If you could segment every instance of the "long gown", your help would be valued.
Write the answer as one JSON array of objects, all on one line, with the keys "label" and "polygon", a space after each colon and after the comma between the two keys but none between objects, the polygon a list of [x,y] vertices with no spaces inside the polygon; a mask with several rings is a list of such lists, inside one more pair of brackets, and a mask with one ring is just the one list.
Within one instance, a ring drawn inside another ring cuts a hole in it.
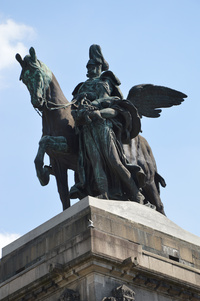
[{"label": "long gown", "polygon": [[[101,77],[95,79],[89,80],[82,84],[76,96],[86,92],[85,99],[81,98],[73,108],[73,114],[75,121],[77,133],[79,136],[79,151],[78,174],[79,180],[70,191],[71,197],[77,197],[82,198],[87,195],[96,196],[104,196],[105,198],[119,200],[130,200],[140,202],[144,199],[139,191],[139,187],[141,187],[145,176],[143,172],[139,166],[129,164],[125,156],[122,143],[127,143],[139,133],[140,129],[140,119],[134,106],[129,101],[121,99],[112,95],[112,93],[108,93],[109,97],[104,99],[100,98],[98,94],[101,89],[107,89],[107,91],[113,91],[113,83],[107,79],[103,81]],[[110,108],[116,111],[116,116],[112,118],[102,118],[99,112],[106,108]],[[97,101],[99,98],[101,101]]]}]

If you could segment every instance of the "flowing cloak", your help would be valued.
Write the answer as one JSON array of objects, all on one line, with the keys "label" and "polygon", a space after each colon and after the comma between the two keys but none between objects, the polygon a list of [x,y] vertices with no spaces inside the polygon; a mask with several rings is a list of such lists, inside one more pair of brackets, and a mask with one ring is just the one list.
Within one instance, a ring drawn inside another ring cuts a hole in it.
[{"label": "flowing cloak", "polygon": [[[117,85],[117,81],[112,72],[108,71],[95,80],[89,80],[78,86],[77,90],[75,89],[73,94],[75,98],[82,93],[86,93],[86,98],[90,98],[90,101],[99,99],[101,93],[101,89],[106,89],[107,93],[110,97],[96,104],[94,110],[98,109],[99,111],[105,108],[113,108],[117,113],[116,117],[107,119],[101,118],[94,119],[90,122],[86,122],[79,123],[78,116],[80,109],[79,107],[74,107],[74,117],[79,137],[79,154],[78,171],[79,181],[72,190],[71,195],[76,188],[80,191],[81,197],[88,195],[97,196],[107,189],[109,199],[134,199],[133,187],[133,180],[137,184],[136,193],[139,187],[144,180],[144,175],[139,166],[130,165],[125,156],[123,149],[122,144],[129,143],[131,139],[137,136],[141,128],[140,119],[136,108],[129,101],[121,99],[122,96],[119,91]],[[84,110],[84,104],[81,110],[87,115],[87,108]],[[126,181],[127,177],[130,177],[130,181]]]}]

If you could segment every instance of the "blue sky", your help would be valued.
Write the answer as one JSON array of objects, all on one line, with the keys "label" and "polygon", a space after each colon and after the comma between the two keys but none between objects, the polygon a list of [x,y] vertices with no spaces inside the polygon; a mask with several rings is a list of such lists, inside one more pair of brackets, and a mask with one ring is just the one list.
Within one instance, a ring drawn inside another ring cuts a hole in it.
[{"label": "blue sky", "polygon": [[[41,118],[33,109],[27,89],[19,80],[20,68],[14,57],[18,51],[23,57],[31,46],[35,48],[38,58],[46,64],[54,73],[67,99],[71,100],[71,92],[78,83],[85,80],[89,46],[94,43],[101,45],[102,51],[112,70],[122,82],[121,89],[125,97],[131,87],[137,84],[148,83],[165,86],[181,91],[189,96],[181,106],[163,110],[161,117],[157,119],[143,118],[142,123],[143,136],[147,139],[155,156],[159,173],[166,179],[167,187],[160,190],[167,217],[186,230],[200,236],[199,217],[200,206],[199,187],[200,153],[199,130],[200,92],[200,42],[199,38],[200,24],[200,2],[196,0],[164,0],[84,1],[48,0],[30,2],[26,1],[1,0],[0,15],[0,118],[1,137],[0,160],[0,247],[18,235],[23,235],[62,211],[54,178],[51,178],[49,186],[41,187],[37,178],[33,162],[36,154],[41,134]],[[73,177],[70,172],[69,185],[73,184]]]}]

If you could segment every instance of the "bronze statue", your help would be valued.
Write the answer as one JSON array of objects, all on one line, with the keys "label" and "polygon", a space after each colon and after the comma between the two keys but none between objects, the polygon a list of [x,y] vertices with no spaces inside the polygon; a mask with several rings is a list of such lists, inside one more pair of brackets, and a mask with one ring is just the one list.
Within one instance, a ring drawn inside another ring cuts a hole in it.
[{"label": "bronze statue", "polygon": [[82,198],[87,195],[116,200],[132,200],[143,204],[144,197],[139,190],[144,184],[144,174],[141,168],[137,165],[131,165],[126,159],[123,148],[122,143],[130,142],[131,139],[137,136],[140,130],[140,119],[136,109],[129,101],[123,100],[122,94],[118,87],[120,83],[116,76],[110,71],[108,71],[108,64],[103,57],[100,46],[93,44],[90,48],[90,59],[87,65],[89,79],[85,82],[78,85],[73,92],[75,102],[72,111],[75,121],[76,128],[79,138],[79,151],[78,170],[79,182],[74,185],[70,192],[71,197]]},{"label": "bronze statue", "polygon": [[[67,169],[77,170],[77,157],[78,151],[77,136],[75,135],[74,120],[71,114],[71,106],[65,97],[54,75],[47,66],[38,60],[34,49],[30,48],[29,54],[23,60],[19,54],[15,55],[22,68],[20,78],[27,87],[31,96],[31,102],[34,108],[42,114],[42,137],[40,141],[37,155],[35,159],[35,164],[37,175],[42,186],[49,184],[49,175],[53,174],[56,178],[58,190],[63,207],[63,210],[70,207],[70,201],[68,187]],[[46,152],[50,158],[50,166],[44,166],[44,156]]]},{"label": "bronze statue", "polygon": [[[38,153],[35,160],[37,175],[42,185],[47,185],[50,173],[56,177],[58,189],[63,206],[63,210],[70,206],[70,198],[82,197],[89,195],[101,198],[134,201],[144,204],[150,203],[155,206],[156,210],[164,214],[164,209],[160,198],[159,183],[165,187],[165,181],[157,172],[155,160],[147,141],[139,135],[140,129],[140,120],[141,116],[158,117],[162,111],[158,108],[174,106],[180,104],[187,96],[180,92],[164,87],[149,85],[139,85],[130,89],[127,99],[124,99],[119,88],[120,80],[113,74],[103,56],[99,45],[91,45],[89,53],[89,60],[87,66],[89,80],[78,85],[73,92],[73,100],[69,103],[64,96],[53,74],[48,67],[37,59],[34,49],[30,48],[30,54],[23,59],[17,53],[16,58],[22,66],[22,72],[20,77],[30,92],[32,105],[41,112],[43,123],[43,134],[39,144]],[[75,185],[71,189],[69,197],[67,181],[67,169],[75,170],[76,177]],[[50,166],[43,166],[43,160],[45,152],[50,156]],[[133,144],[137,145],[135,154],[133,155]]]}]

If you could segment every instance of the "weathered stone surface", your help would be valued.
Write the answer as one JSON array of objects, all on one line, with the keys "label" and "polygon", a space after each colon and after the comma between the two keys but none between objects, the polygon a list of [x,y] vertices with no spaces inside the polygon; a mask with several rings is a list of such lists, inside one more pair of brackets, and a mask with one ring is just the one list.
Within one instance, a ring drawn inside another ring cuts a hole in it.
[{"label": "weathered stone surface", "polygon": [[46,300],[50,301],[59,300],[66,289],[76,291],[80,296],[80,301],[100,301],[104,298],[117,298],[110,293],[114,288],[125,285],[135,292],[135,301],[141,301],[145,300],[152,301],[156,300],[163,301],[180,300],[199,300],[200,292],[200,239],[177,226],[164,216],[149,208],[135,203],[127,202],[114,202],[94,199],[89,196],[39,227],[4,248],[3,255],[0,265],[0,300],[6,301],[31,300]]},{"label": "weathered stone surface", "polygon": [[65,291],[63,292],[58,300],[59,301],[80,301],[80,297],[79,293],[69,289],[65,289]]},{"label": "weathered stone surface", "polygon": [[135,292],[125,285],[122,285],[118,287],[117,288],[112,290],[112,296],[110,297],[106,297],[101,300],[104,301],[134,301],[135,299]]}]

